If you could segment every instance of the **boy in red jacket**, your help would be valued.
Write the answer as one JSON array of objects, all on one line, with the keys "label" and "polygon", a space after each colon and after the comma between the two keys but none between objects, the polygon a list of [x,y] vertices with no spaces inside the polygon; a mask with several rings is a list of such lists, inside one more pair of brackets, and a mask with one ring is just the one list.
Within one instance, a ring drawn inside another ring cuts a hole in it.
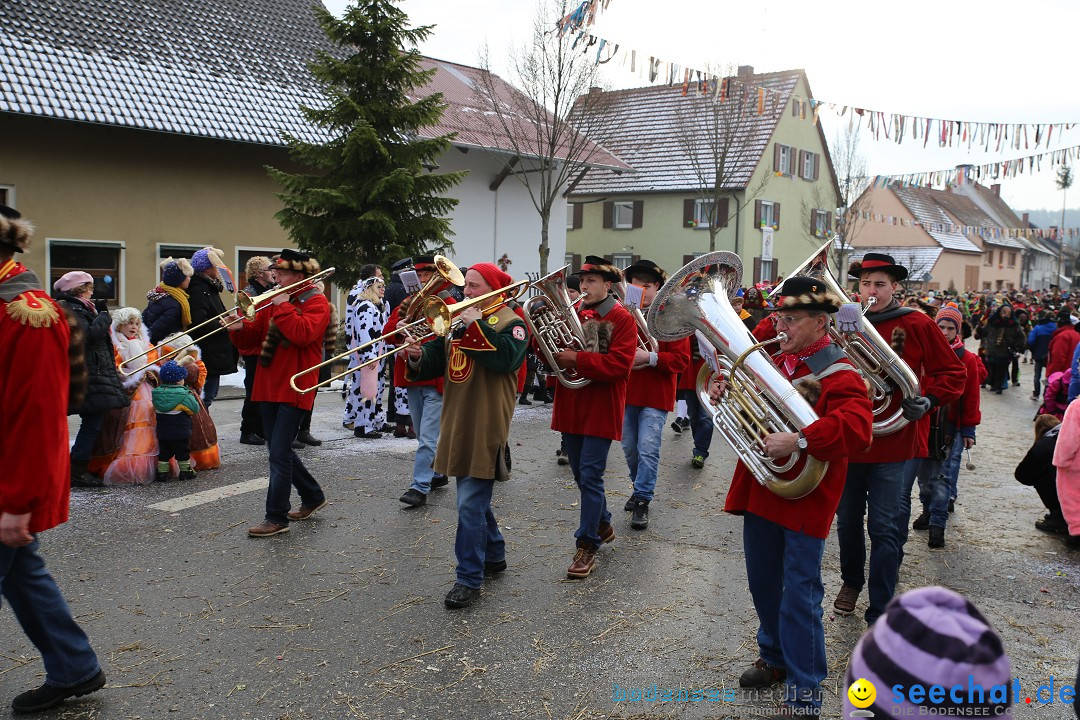
[{"label": "boy in red jacket", "polygon": [[607,507],[603,478],[611,442],[621,440],[627,383],[632,367],[637,346],[637,332],[633,317],[611,294],[611,284],[622,281],[621,272],[602,258],[588,255],[579,272],[581,292],[585,297],[578,312],[584,331],[585,351],[564,350],[555,354],[554,359],[560,368],[575,370],[591,383],[576,389],[557,384],[551,429],[563,433],[564,447],[581,494],[579,527],[576,532],[576,552],[567,573],[570,578],[587,578],[595,565],[595,555],[601,543],[611,542],[615,535]]},{"label": "boy in red jacket", "polygon": [[[633,486],[633,493],[623,509],[632,512],[631,528],[643,531],[648,525],[648,510],[656,485],[662,435],[667,415],[674,407],[678,375],[688,369],[690,340],[688,336],[678,341],[659,343],[657,353],[640,348],[636,350],[631,373],[626,392],[622,444]],[[626,282],[642,288],[641,310],[645,312],[668,275],[652,261],[640,260],[624,271]]]}]

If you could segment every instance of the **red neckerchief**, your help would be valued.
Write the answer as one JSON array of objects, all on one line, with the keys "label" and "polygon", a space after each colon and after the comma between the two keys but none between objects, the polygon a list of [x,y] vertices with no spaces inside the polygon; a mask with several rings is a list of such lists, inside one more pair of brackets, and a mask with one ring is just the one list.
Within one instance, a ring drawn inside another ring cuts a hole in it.
[{"label": "red neckerchief", "polygon": [[964,342],[959,332],[954,340],[950,345],[950,348],[954,350],[961,347],[964,347]]},{"label": "red neckerchief", "polygon": [[579,315],[579,316],[582,321],[591,320],[599,320],[603,318],[595,308],[604,301],[603,300],[588,307],[586,307],[583,302]]},{"label": "red neckerchief", "polygon": [[781,353],[777,360],[778,364],[789,378],[793,376],[799,362],[813,355],[830,344],[831,340],[829,335],[825,334],[817,341],[795,353]]}]

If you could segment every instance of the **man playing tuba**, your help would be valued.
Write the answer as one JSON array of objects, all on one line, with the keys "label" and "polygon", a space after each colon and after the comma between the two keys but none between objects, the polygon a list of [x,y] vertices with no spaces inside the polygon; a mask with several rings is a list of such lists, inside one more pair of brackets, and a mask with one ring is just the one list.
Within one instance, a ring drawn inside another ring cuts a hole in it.
[{"label": "man playing tuba", "polygon": [[[848,455],[861,451],[871,443],[872,411],[863,378],[828,334],[831,313],[837,312],[843,301],[828,293],[822,281],[797,275],[785,281],[774,319],[780,338],[780,352],[772,358],[784,376],[792,382],[813,406],[819,418],[799,433],[771,433],[764,438],[768,456],[781,460],[799,451],[829,463],[826,474],[814,490],[799,499],[779,497],[757,481],[743,461],[738,462],[723,510],[744,516],[743,538],[747,578],[759,622],[757,637],[760,658],[740,676],[741,687],[763,688],[785,680],[787,705],[777,717],[790,717],[792,712],[817,716],[821,702],[820,684],[828,673],[822,617],[823,584],[820,572],[824,546],[844,486]],[[714,403],[727,386],[725,380],[709,389]]]}]

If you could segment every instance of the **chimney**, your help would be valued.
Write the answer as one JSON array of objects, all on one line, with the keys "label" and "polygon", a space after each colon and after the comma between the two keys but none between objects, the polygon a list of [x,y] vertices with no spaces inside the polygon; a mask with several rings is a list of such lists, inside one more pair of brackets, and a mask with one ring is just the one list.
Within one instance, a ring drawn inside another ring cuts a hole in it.
[{"label": "chimney", "polygon": [[1029,227],[1029,213],[1022,213],[1022,226],[1025,228]]},{"label": "chimney", "polygon": [[737,76],[740,78],[746,78],[754,74],[754,67],[750,65],[740,65],[737,69]]},{"label": "chimney", "polygon": [[992,184],[990,189],[994,194],[995,196],[1000,197],[1000,191],[1001,185],[999,184]]},{"label": "chimney", "polygon": [[600,95],[604,92],[602,88],[598,86],[591,86],[589,89],[589,97],[594,98]]}]

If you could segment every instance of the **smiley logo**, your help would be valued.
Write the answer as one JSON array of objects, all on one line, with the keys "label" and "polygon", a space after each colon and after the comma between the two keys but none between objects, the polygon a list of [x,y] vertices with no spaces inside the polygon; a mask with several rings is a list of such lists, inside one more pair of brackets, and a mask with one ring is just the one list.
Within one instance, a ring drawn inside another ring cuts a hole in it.
[{"label": "smiley logo", "polygon": [[848,698],[852,705],[857,708],[864,709],[873,704],[876,698],[876,688],[872,683],[863,678],[859,678],[848,688]]}]

